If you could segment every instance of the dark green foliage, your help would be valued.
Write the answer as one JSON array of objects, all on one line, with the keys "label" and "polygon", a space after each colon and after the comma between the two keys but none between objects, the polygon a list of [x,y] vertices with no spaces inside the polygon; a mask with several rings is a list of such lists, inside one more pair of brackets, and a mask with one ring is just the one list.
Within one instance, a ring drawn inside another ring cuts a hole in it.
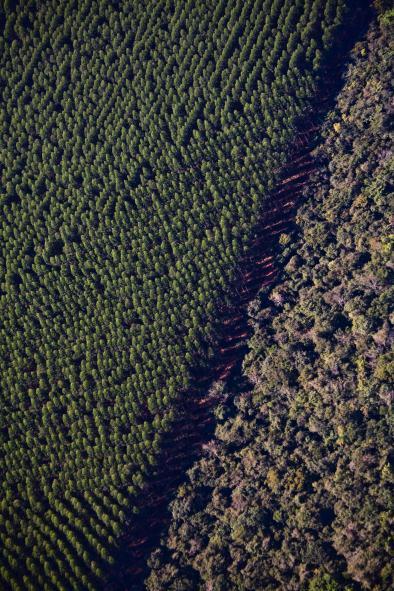
[{"label": "dark green foliage", "polygon": [[390,540],[392,525],[392,459],[390,443],[393,368],[392,345],[392,236],[390,232],[390,179],[393,163],[389,125],[389,103],[391,71],[391,50],[388,35],[374,26],[365,41],[356,45],[337,104],[324,125],[322,143],[315,153],[321,169],[306,191],[305,203],[297,214],[298,234],[294,241],[282,236],[283,279],[277,287],[263,291],[259,300],[250,307],[250,320],[255,329],[243,370],[255,386],[249,395],[235,396],[233,409],[229,404],[217,412],[219,418],[215,437],[206,447],[206,456],[194,465],[172,505],[172,522],[168,533],[150,558],[151,572],[147,586],[150,591],[173,590],[269,590],[346,591],[364,589],[386,591],[393,588]]},{"label": "dark green foliage", "polygon": [[187,393],[189,370],[210,332],[219,296],[232,277],[235,263],[243,251],[279,164],[284,160],[298,119],[314,94],[317,68],[344,16],[345,1],[304,0],[195,1],[20,0],[1,3],[0,79],[1,271],[1,411],[1,579],[12,588],[67,589],[94,588],[116,538],[132,510],[128,503],[139,492],[154,464],[162,433],[173,420],[172,400]]}]

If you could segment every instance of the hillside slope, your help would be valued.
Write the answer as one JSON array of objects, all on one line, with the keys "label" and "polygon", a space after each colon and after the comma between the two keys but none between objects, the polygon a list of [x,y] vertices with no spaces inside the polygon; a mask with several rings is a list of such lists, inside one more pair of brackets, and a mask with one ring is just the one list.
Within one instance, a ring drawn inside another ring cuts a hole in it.
[{"label": "hillside slope", "polygon": [[315,154],[320,170],[305,192],[305,202],[297,216],[296,236],[281,235],[284,275],[275,289],[264,288],[249,310],[254,331],[244,369],[251,383],[251,391],[235,397],[232,407],[229,403],[234,392],[217,412],[218,426],[204,457],[193,466],[172,505],[172,522],[167,535],[149,559],[152,571],[147,584],[149,591],[180,590],[242,591],[371,589],[378,591],[393,589],[389,542],[393,514],[390,493],[392,478],[390,431],[392,394],[388,385],[393,376],[392,345],[392,280],[390,220],[390,177],[393,165],[389,130],[391,50],[387,25],[373,26],[364,42],[356,44],[337,103],[324,125],[322,142]]}]

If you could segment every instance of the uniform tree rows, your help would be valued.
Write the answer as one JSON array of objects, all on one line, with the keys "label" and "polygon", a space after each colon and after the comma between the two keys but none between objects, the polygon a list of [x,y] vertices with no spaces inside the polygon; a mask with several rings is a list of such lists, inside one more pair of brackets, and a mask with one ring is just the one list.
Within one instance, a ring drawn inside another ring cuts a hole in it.
[{"label": "uniform tree rows", "polygon": [[218,303],[224,297],[237,260],[245,249],[269,188],[273,186],[280,163],[284,161],[298,121],[311,105],[322,63],[344,18],[348,4],[343,0],[263,0],[206,2],[161,0],[144,2],[88,0],[6,2],[0,8],[0,62],[1,288],[1,458],[0,577],[5,586],[15,589],[94,589],[120,532],[149,473],[154,469],[162,433],[169,428],[174,415],[173,400],[187,394],[190,367],[209,352],[211,329]]}]

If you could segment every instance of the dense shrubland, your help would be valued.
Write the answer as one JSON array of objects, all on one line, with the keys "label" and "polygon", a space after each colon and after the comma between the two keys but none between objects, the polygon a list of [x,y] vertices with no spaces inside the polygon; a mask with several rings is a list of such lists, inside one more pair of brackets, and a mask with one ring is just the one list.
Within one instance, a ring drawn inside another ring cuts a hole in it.
[{"label": "dense shrubland", "polygon": [[150,558],[151,572],[147,586],[150,591],[242,590],[347,591],[365,589],[379,591],[393,589],[390,537],[392,526],[392,454],[390,443],[393,368],[392,345],[392,235],[390,231],[390,182],[393,164],[389,123],[392,45],[387,28],[392,17],[388,13],[381,19],[382,31],[374,24],[365,41],[356,43],[341,92],[323,127],[323,140],[314,153],[319,170],[305,192],[305,201],[297,215],[297,235],[281,237],[283,275],[276,287],[261,290],[259,298],[248,307],[254,332],[243,368],[251,383],[251,392],[237,396],[230,390],[228,402],[217,410],[216,436],[206,447],[206,455],[191,468],[172,505],[172,522],[168,532]]},{"label": "dense shrubland", "polygon": [[0,7],[0,60],[1,292],[1,451],[0,580],[7,589],[94,589],[133,504],[156,460],[162,434],[173,420],[173,401],[187,393],[190,366],[206,355],[217,305],[247,244],[268,190],[273,186],[280,163],[284,161],[299,117],[310,107],[318,72],[351,3],[343,0],[155,1],[6,0]]}]

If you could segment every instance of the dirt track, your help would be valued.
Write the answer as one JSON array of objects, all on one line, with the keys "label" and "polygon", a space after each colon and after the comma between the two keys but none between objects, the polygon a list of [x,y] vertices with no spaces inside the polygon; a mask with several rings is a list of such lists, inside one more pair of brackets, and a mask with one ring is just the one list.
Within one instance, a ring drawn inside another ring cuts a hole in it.
[{"label": "dirt track", "polygon": [[215,395],[215,388],[209,389],[218,380],[226,381],[239,394],[250,392],[250,386],[241,375],[242,360],[248,349],[246,342],[251,333],[251,328],[248,323],[248,306],[255,298],[262,286],[274,284],[280,272],[275,264],[280,234],[290,232],[294,224],[294,217],[305,187],[316,166],[312,153],[314,142],[324,116],[328,111],[341,84],[341,76],[345,57],[357,38],[361,38],[372,15],[364,2],[366,7],[359,20],[355,19],[353,25],[339,35],[336,52],[331,55],[330,62],[322,71],[320,96],[310,112],[311,120],[306,116],[299,126],[299,133],[294,142],[294,150],[288,165],[279,170],[282,180],[268,199],[269,205],[262,215],[260,223],[256,231],[257,238],[251,243],[248,253],[239,263],[237,278],[233,285],[233,296],[230,305],[221,308],[216,329],[215,354],[207,370],[196,369],[191,386],[177,404],[177,419],[170,431],[165,436],[156,474],[139,497],[140,513],[133,517],[133,524],[119,540],[120,549],[115,566],[109,573],[104,587],[106,591],[143,591],[144,580],[148,574],[147,561],[153,548],[157,547],[160,538],[165,532],[171,517],[169,506],[180,483],[184,480],[185,474],[212,439],[215,427],[214,410],[222,399],[220,388]]},{"label": "dirt track", "polygon": [[176,410],[177,418],[170,431],[165,435],[156,473],[139,498],[140,513],[132,519],[133,523],[119,541],[121,549],[117,562],[117,571],[105,587],[109,591],[135,591],[143,589],[143,582],[148,573],[147,562],[151,551],[158,543],[170,520],[169,505],[186,472],[200,455],[204,447],[212,437],[215,425],[213,411],[221,399],[221,395],[209,393],[210,386],[217,381],[241,380],[241,364],[247,349],[246,341],[252,333],[248,321],[247,307],[262,287],[274,283],[279,272],[275,264],[275,253],[280,235],[291,230],[294,216],[303,188],[314,169],[314,164],[309,145],[314,129],[309,133],[304,131],[297,141],[298,149],[291,161],[291,165],[283,168],[282,180],[269,199],[271,205],[263,214],[256,232],[258,237],[251,243],[248,254],[240,261],[237,278],[234,283],[231,305],[222,307],[216,328],[217,339],[214,358],[210,361],[208,370],[195,369],[188,393],[179,400]]}]

